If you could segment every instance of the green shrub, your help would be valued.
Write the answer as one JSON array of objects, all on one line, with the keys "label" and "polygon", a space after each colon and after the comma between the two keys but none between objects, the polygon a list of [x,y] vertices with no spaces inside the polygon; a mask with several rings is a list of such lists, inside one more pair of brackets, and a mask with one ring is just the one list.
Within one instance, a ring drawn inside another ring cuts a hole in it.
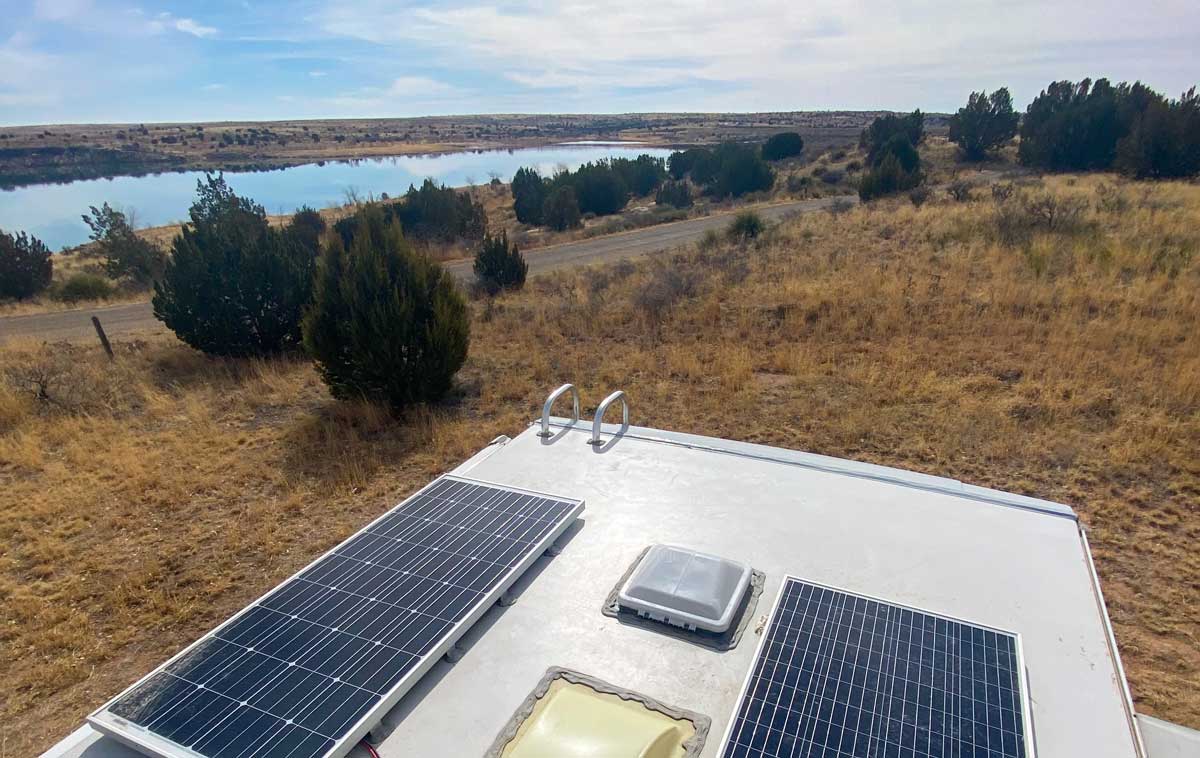
[{"label": "green shrub", "polygon": [[[474,242],[482,239],[487,229],[486,209],[468,193],[434,183],[431,179],[426,179],[419,188],[411,186],[402,199],[381,205],[386,221],[396,220],[400,223],[407,238],[413,241],[451,243],[461,241]],[[357,231],[357,216],[350,216],[335,223],[334,228],[342,240],[344,246],[350,246]]]},{"label": "green shrub", "polygon": [[989,95],[984,91],[970,94],[968,103],[949,119],[949,140],[962,148],[966,161],[982,161],[987,155],[1012,139],[1017,131],[1020,116],[1013,109],[1011,96],[1007,88],[1001,87]]},{"label": "green shrub", "polygon": [[485,236],[476,253],[473,269],[480,286],[491,294],[503,289],[520,289],[525,283],[528,266],[515,244],[510,245],[505,232],[498,237]]},{"label": "green shrub", "polygon": [[744,211],[737,214],[726,230],[728,238],[734,241],[747,241],[758,237],[765,229],[765,223],[761,217],[753,211]]},{"label": "green shrub", "polygon": [[114,285],[107,279],[94,273],[80,272],[72,275],[56,288],[54,295],[56,299],[69,303],[92,300],[103,300],[112,296],[115,290]]},{"label": "green shrub", "polygon": [[916,187],[921,183],[921,176],[919,171],[911,172],[905,170],[896,156],[888,153],[883,159],[879,165],[864,173],[859,182],[859,196],[861,200],[866,201]]},{"label": "green shrub", "polygon": [[[689,148],[683,151],[676,151],[670,154],[667,161],[667,168],[670,176],[674,179],[679,180],[691,173],[698,162],[711,159],[712,151],[706,148]],[[701,180],[693,176],[699,183]]]},{"label": "green shrub", "polygon": [[718,197],[740,196],[753,192],[771,189],[774,182],[774,173],[761,156],[759,151],[742,144],[727,142],[712,150],[705,148],[693,148],[686,151],[673,153],[667,163],[672,177],[678,180],[688,174],[695,184],[705,186],[707,192]]},{"label": "green shrub", "polygon": [[0,230],[0,297],[22,299],[31,297],[46,288],[52,279],[53,265],[50,251],[46,245],[39,240],[24,233],[8,234]]},{"label": "green shrub", "polygon": [[710,191],[717,197],[739,197],[748,193],[770,189],[774,182],[774,173],[755,151],[745,146],[728,143],[719,148],[720,167],[715,178],[710,187]]},{"label": "green shrub", "polygon": [[186,343],[211,355],[248,356],[276,353],[299,345],[302,312],[310,300],[314,260],[310,253],[290,235],[269,226],[263,208],[251,200],[236,196],[220,176],[198,181],[198,197],[189,212],[190,222],[172,242],[173,253],[160,280],[155,284],[154,315]]},{"label": "green shrub", "polygon": [[610,163],[613,169],[619,176],[634,196],[641,197],[646,196],[655,191],[667,177],[665,162],[662,158],[656,158],[646,154],[641,154],[634,159],[622,158],[613,158]]},{"label": "green shrub", "polygon": [[1145,110],[1134,117],[1129,132],[1117,145],[1116,168],[1126,174],[1139,178],[1177,178],[1194,176],[1200,173],[1200,98],[1193,87],[1178,101],[1167,101],[1163,99],[1153,99],[1146,105]]},{"label": "green shrub", "polygon": [[670,206],[676,208],[688,208],[694,205],[690,190],[686,182],[682,181],[667,181],[660,186],[655,198],[656,204],[662,206]]},{"label": "green shrub", "polygon": [[91,230],[90,236],[100,255],[105,261],[105,272],[113,279],[123,279],[141,287],[148,287],[162,275],[166,261],[165,252],[157,246],[137,235],[125,214],[104,203],[100,208],[90,207],[90,214],[82,217]]},{"label": "green shrub", "polygon": [[[859,181],[859,198],[864,201],[914,188],[922,182],[919,154],[905,131],[901,130],[895,132],[881,145],[873,149],[870,169],[863,174]],[[918,110],[913,116],[920,115]]]},{"label": "green shrub", "polygon": [[909,197],[910,201],[914,207],[920,207],[929,200],[931,193],[928,187],[922,185],[914,188],[909,193]]},{"label": "green shrub", "polygon": [[1102,170],[1115,167],[1125,173],[1142,178],[1192,177],[1200,171],[1200,101],[1192,88],[1178,100],[1171,100],[1139,82],[1113,85],[1106,79],[1084,80],[1078,83],[1067,81],[1052,82],[1028,107],[1020,127],[1019,159],[1023,164],[1051,170]]},{"label": "green shrub", "polygon": [[762,146],[761,155],[764,160],[773,161],[800,155],[803,151],[804,143],[801,135],[795,132],[783,132],[770,136]]},{"label": "green shrub", "polygon": [[890,114],[876,118],[860,135],[860,146],[867,151],[869,164],[876,167],[883,159],[880,154],[888,143],[898,136],[902,137],[911,146],[918,146],[924,140],[924,115],[918,110],[904,116]]},{"label": "green shrub", "polygon": [[315,258],[320,254],[320,246],[322,237],[327,228],[327,224],[319,212],[307,206],[303,206],[291,218],[284,231],[290,235],[307,251]]},{"label": "green shrub", "polygon": [[470,242],[481,240],[487,232],[487,220],[485,208],[469,194],[437,183],[430,179],[425,179],[420,188],[410,187],[403,198],[393,204],[395,217],[400,223],[407,238],[423,242],[434,241],[450,243],[462,240]]},{"label": "green shrub", "polygon": [[606,161],[584,163],[574,172],[564,171],[557,174],[551,181],[551,186],[555,189],[566,187],[573,189],[581,213],[592,213],[598,216],[614,214],[622,210],[630,199],[631,192],[620,174]]},{"label": "green shrub", "polygon": [[582,225],[580,210],[574,189],[569,186],[560,186],[551,191],[545,202],[541,215],[543,222],[552,229],[560,231],[578,227]]},{"label": "green shrub", "polygon": [[359,211],[359,231],[348,250],[337,237],[330,239],[322,254],[314,287],[313,301],[303,320],[304,345],[335,398],[367,398],[385,401],[395,410],[443,398],[452,385],[453,377],[467,357],[470,321],[466,303],[453,279],[441,266],[412,249],[395,221],[388,222],[379,208],[367,207]]}]

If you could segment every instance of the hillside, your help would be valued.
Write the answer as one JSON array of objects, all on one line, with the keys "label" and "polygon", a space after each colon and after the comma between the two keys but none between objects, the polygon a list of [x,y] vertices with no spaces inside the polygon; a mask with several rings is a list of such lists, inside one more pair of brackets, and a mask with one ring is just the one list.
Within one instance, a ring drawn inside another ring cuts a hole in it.
[{"label": "hillside", "polygon": [[[853,140],[879,111],[799,112],[696,114],[647,113],[603,115],[492,115],[419,118],[144,124],[76,124],[0,127],[0,189],[38,183],[187,170],[265,170],[321,161],[460,151],[541,146],[576,140],[628,140],[663,146],[761,139],[788,128],[800,131],[812,151]],[[944,116],[930,115],[931,130],[944,130]]]}]

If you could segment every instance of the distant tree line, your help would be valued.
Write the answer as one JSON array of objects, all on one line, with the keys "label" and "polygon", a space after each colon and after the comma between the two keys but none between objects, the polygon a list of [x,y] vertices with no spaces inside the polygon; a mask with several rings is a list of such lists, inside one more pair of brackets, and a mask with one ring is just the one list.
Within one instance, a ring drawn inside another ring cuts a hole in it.
[{"label": "distant tree line", "polygon": [[549,177],[542,177],[536,169],[522,167],[515,173],[511,186],[515,216],[521,223],[550,226],[558,231],[578,226],[585,214],[599,216],[615,214],[622,210],[632,197],[646,196],[657,190],[667,176],[663,159],[644,154],[633,159],[615,158],[586,163],[574,170],[562,170]]},{"label": "distant tree line", "polygon": [[1018,157],[1023,164],[1054,171],[1114,169],[1139,178],[1173,178],[1193,176],[1200,172],[1200,102],[1194,87],[1177,100],[1170,100],[1140,82],[1111,85],[1107,79],[1085,80],[1079,82],[1061,81],[1052,83],[1028,107],[1021,124]]},{"label": "distant tree line", "polygon": [[[459,242],[476,243],[483,239],[487,231],[487,217],[484,207],[469,194],[436,183],[431,179],[425,179],[419,189],[411,185],[404,196],[397,200],[378,204],[386,222],[396,221],[401,225],[406,239],[423,243],[448,243]],[[345,246],[349,246],[360,218],[356,214],[335,222],[334,228]]]},{"label": "distant tree line", "polygon": [[774,173],[763,159],[760,149],[745,144],[726,142],[713,148],[697,147],[672,153],[668,158],[667,165],[670,176],[676,180],[688,179],[706,194],[717,198],[738,197],[753,192],[768,190],[774,185]]},{"label": "distant tree line", "polygon": [[[961,149],[964,161],[980,161],[990,156],[1019,135],[1017,154],[1020,164],[1049,171],[1114,170],[1136,178],[1182,178],[1200,175],[1200,98],[1193,87],[1175,101],[1138,82],[1113,85],[1106,79],[1053,82],[1028,105],[1023,116],[1015,111],[1008,88],[971,93],[966,104],[949,119],[949,140]],[[875,119],[860,135],[860,147],[867,152],[867,168],[859,182],[859,198],[866,200],[917,187],[923,181],[918,147],[924,136],[923,117],[919,110],[907,115],[888,114]]]}]

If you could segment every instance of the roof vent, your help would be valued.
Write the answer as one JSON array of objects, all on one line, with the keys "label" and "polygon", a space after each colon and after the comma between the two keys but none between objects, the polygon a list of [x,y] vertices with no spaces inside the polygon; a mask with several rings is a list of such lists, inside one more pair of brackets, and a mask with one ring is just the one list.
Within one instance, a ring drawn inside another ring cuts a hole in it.
[{"label": "roof vent", "polygon": [[719,634],[728,630],[751,581],[752,568],[747,564],[675,546],[658,544],[650,547],[618,592],[618,602],[621,608],[635,611],[638,615],[693,631],[702,630]]}]

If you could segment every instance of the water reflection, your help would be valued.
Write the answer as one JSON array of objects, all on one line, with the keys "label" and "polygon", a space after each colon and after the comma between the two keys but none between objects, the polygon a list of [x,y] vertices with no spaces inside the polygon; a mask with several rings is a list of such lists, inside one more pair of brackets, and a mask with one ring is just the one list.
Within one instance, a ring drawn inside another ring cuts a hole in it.
[{"label": "water reflection", "polygon": [[[254,198],[270,213],[288,213],[303,205],[319,208],[344,202],[349,191],[361,196],[401,195],[411,184],[418,184],[427,176],[447,185],[486,184],[494,175],[507,182],[520,166],[535,166],[546,176],[561,167],[575,168],[582,163],[608,157],[635,157],[643,152],[664,158],[670,151],[627,144],[568,145],[514,150],[467,151],[434,155],[392,157],[321,162],[272,171],[225,173],[228,181],[237,193]],[[202,172],[186,172],[78,181],[65,184],[45,184],[0,192],[0,230],[30,232],[55,250],[87,241],[87,228],[80,217],[92,206],[106,202],[123,209],[133,209],[139,226],[161,225],[184,218]]]}]

